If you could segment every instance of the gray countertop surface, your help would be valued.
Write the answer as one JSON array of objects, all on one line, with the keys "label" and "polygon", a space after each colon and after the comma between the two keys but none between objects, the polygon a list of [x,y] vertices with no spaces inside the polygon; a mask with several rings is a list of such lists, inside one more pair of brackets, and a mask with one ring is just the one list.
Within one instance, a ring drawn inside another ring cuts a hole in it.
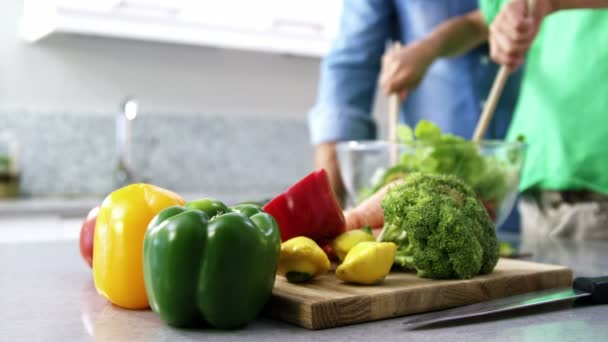
[{"label": "gray countertop surface", "polygon": [[[261,317],[242,330],[222,331],[209,329],[179,330],[166,326],[152,311],[129,311],[112,306],[96,294],[91,272],[80,257],[77,240],[55,240],[57,241],[0,242],[0,339],[6,341],[81,341],[85,340],[112,341],[178,341],[182,340],[231,341],[238,339],[269,341],[331,340],[336,341],[368,340],[447,341],[601,341],[608,341],[608,305],[576,305],[572,303],[545,306],[409,331],[401,324],[403,317],[318,331],[310,331],[297,326]],[[596,276],[608,274],[608,242],[589,241],[581,242],[544,239],[524,239],[521,243],[522,250],[533,252],[532,260],[571,266],[575,275]],[[502,236],[502,238],[519,241],[517,236]]]}]

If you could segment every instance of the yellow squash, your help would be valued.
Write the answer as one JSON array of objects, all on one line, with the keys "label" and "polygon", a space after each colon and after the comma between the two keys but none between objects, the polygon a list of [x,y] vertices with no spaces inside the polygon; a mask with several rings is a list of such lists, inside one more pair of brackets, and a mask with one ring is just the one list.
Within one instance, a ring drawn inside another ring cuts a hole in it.
[{"label": "yellow squash", "polygon": [[337,267],[336,272],[336,276],[341,280],[347,282],[367,285],[380,284],[389,273],[394,261],[397,246],[391,242],[360,242],[351,249],[346,256],[344,262]]},{"label": "yellow squash", "polygon": [[366,241],[376,241],[373,235],[367,232],[360,229],[355,230],[351,230],[341,234],[333,241],[332,246],[334,250],[340,261],[344,261],[344,259],[348,252],[356,245],[361,242]]},{"label": "yellow squash", "polygon": [[133,184],[112,192],[103,202],[99,211],[94,236],[93,270],[95,286],[99,294],[118,306],[129,309],[144,309],[149,306],[144,284],[142,255],[143,251],[143,240],[148,224],[156,214],[166,207],[177,205],[182,205],[186,202],[178,195],[170,191],[148,184]]},{"label": "yellow squash", "polygon": [[277,273],[286,277],[288,281],[296,283],[307,281],[316,276],[327,273],[330,267],[330,262],[324,251],[311,239],[306,237],[300,236],[288,240],[281,244],[281,249],[280,258],[278,266]]}]

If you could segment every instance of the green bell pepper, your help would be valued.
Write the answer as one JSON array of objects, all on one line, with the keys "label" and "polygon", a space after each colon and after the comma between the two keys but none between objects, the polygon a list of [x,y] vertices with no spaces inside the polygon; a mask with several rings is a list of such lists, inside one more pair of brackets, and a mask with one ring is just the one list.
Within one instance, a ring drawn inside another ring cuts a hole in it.
[{"label": "green bell pepper", "polygon": [[207,198],[188,203],[185,207],[174,206],[161,211],[150,223],[144,239],[143,257],[145,286],[152,309],[169,324],[177,327],[194,326],[206,322],[218,328],[228,329],[243,326],[257,316],[271,295],[274,284],[281,243],[278,225],[272,216],[253,206],[230,208],[218,201]]}]

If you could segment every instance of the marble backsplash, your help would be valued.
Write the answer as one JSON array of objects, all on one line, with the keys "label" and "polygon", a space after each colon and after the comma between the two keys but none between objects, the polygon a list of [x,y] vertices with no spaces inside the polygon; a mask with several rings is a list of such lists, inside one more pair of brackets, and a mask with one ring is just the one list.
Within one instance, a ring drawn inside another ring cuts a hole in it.
[{"label": "marble backsplash", "polygon": [[[226,194],[235,193],[259,194],[259,199],[268,197],[283,190],[312,170],[312,148],[309,143],[305,115],[297,119],[251,118],[189,114],[141,113],[132,123],[131,166],[140,180],[158,185],[178,192],[208,194],[222,193]],[[47,113],[22,111],[0,114],[0,131],[9,131],[19,142],[19,161],[22,169],[21,194],[25,196],[84,195],[105,195],[119,185],[115,180],[116,161],[115,146],[115,115],[111,113]]]}]

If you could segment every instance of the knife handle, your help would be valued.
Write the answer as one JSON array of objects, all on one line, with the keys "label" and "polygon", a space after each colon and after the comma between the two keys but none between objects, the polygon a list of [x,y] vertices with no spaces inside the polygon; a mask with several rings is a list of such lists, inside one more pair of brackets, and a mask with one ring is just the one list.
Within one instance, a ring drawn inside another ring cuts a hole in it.
[{"label": "knife handle", "polygon": [[591,301],[596,304],[608,304],[608,276],[604,276],[602,277],[578,277],[574,279],[573,287],[578,290],[586,292],[591,294]]}]

